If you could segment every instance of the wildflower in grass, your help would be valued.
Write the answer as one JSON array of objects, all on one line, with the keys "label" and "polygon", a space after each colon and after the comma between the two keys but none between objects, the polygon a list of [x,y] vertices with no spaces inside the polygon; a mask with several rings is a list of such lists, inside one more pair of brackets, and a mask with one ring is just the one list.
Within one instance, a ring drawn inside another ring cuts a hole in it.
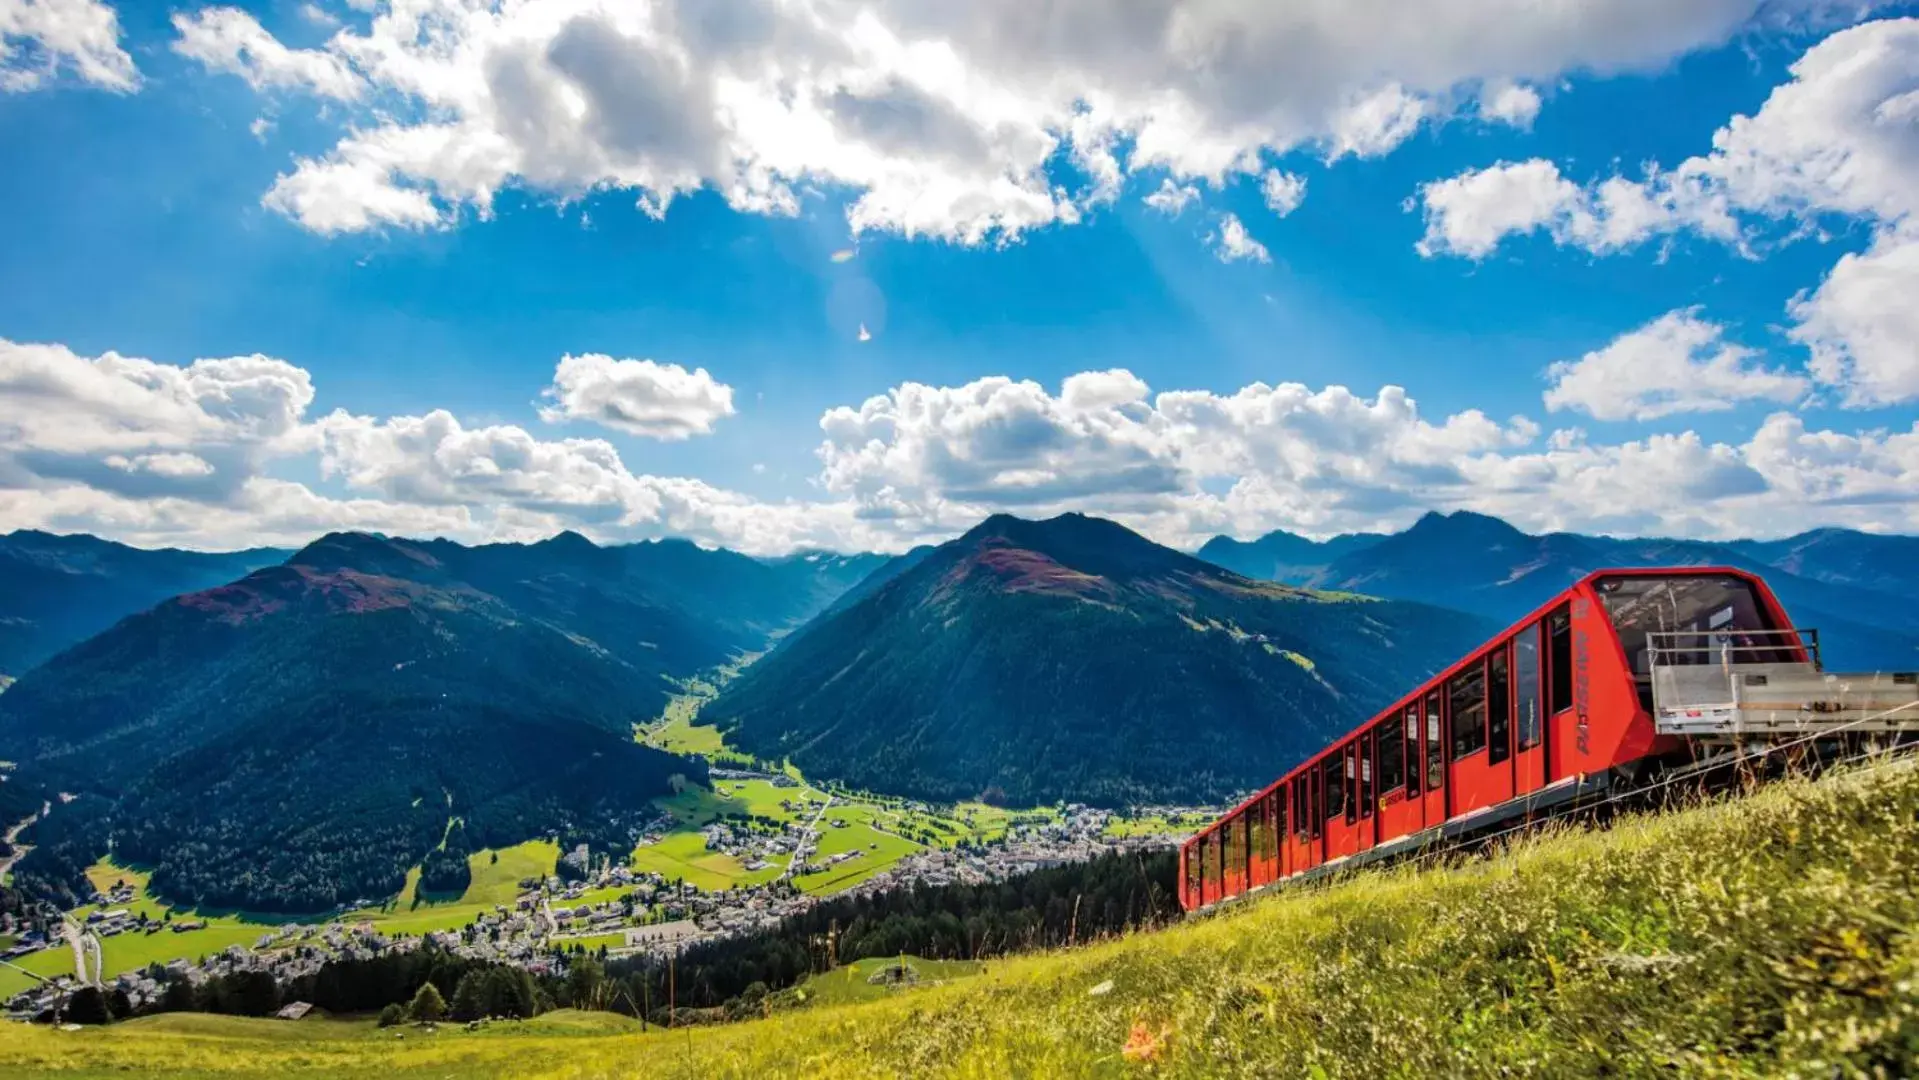
[{"label": "wildflower in grass", "polygon": [[1172,1030],[1170,1026],[1162,1026],[1157,1031],[1144,1021],[1136,1021],[1122,1050],[1122,1056],[1127,1060],[1141,1062],[1155,1062],[1162,1056],[1170,1041]]}]

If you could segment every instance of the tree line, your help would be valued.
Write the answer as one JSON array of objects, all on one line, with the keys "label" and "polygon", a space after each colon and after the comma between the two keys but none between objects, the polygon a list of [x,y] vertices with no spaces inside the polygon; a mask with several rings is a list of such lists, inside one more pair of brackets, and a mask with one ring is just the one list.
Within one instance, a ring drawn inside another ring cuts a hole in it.
[{"label": "tree line", "polygon": [[723,1007],[757,988],[760,994],[781,990],[837,965],[869,958],[908,954],[930,959],[973,960],[1079,944],[1161,924],[1176,916],[1177,852],[1165,850],[1142,853],[1109,853],[1089,861],[1036,870],[995,883],[934,885],[916,884],[871,894],[827,900],[764,931],[696,944],[680,953],[670,966],[658,957],[615,959],[606,965],[608,978],[624,982],[627,998],[656,1005],[671,997],[675,1005],[697,1008]]}]

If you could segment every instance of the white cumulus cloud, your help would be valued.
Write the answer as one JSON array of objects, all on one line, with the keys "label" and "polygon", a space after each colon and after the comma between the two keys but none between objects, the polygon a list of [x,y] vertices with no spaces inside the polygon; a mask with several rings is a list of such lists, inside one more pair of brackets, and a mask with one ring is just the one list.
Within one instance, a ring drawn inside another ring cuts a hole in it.
[{"label": "white cumulus cloud", "polygon": [[1673,311],[1574,361],[1557,362],[1547,371],[1552,384],[1543,397],[1549,411],[1575,410],[1602,420],[1648,420],[1680,413],[1721,411],[1749,401],[1796,402],[1812,388],[1809,379],[1756,364],[1757,351],[1724,340],[1724,327],[1703,319],[1697,309]]},{"label": "white cumulus cloud", "polygon": [[1230,394],[1181,390],[1153,393],[1136,375],[1119,370],[1073,375],[1052,395],[1036,383],[994,377],[951,388],[906,383],[859,405],[830,410],[822,420],[821,487],[856,504],[858,516],[904,535],[945,536],[998,509],[1031,515],[1076,510],[1112,516],[1167,543],[1194,544],[1220,532],[1249,537],[1279,527],[1316,535],[1404,526],[1426,509],[1471,509],[1503,516],[1526,528],[1719,537],[1778,534],[1814,522],[1910,531],[1919,525],[1919,433],[1810,431],[1791,413],[1774,414],[1746,444],[1717,443],[1688,431],[1611,444],[1592,443],[1575,429],[1543,434],[1523,417],[1500,422],[1474,410],[1429,420],[1402,388],[1387,386],[1369,398],[1342,387],[1252,384]]},{"label": "white cumulus cloud", "polygon": [[[1473,409],[1428,418],[1404,389],[1387,385],[1368,397],[1339,386],[1254,383],[1230,392],[1153,389],[1124,368],[1072,374],[1053,393],[1033,382],[993,376],[950,388],[911,383],[822,415],[812,497],[774,500],[749,496],[699,479],[635,472],[603,438],[544,438],[512,423],[471,424],[444,410],[376,417],[341,409],[312,418],[313,380],[297,365],[261,355],[172,363],[0,342],[0,530],[29,527],[90,531],[139,543],[214,547],[299,543],[330,529],[352,528],[471,541],[538,538],[568,527],[612,543],[674,534],[763,555],[808,548],[888,551],[950,536],[997,509],[1040,515],[1071,509],[1115,517],[1164,542],[1193,546],[1216,532],[1251,535],[1280,526],[1317,535],[1406,525],[1424,510],[1466,508],[1501,515],[1526,528],[1701,536],[1777,535],[1811,523],[1919,531],[1919,424],[1909,430],[1813,430],[1791,413],[1774,414],[1744,443],[1716,442],[1687,431],[1601,445],[1570,429],[1546,433],[1523,416],[1500,421]],[[324,489],[288,477],[295,471],[319,475]]]},{"label": "white cumulus cloud", "polygon": [[1217,232],[1210,236],[1217,256],[1222,262],[1249,261],[1261,263],[1270,263],[1270,256],[1266,247],[1250,235],[1241,221],[1235,214],[1224,214]]},{"label": "white cumulus cloud", "polygon": [[1491,255],[1509,237],[1543,230],[1559,244],[1580,247],[1595,253],[1611,253],[1637,245],[1652,236],[1691,223],[1722,238],[1736,239],[1737,227],[1719,204],[1708,198],[1688,200],[1700,216],[1689,219],[1679,204],[1679,191],[1653,192],[1647,185],[1615,176],[1585,188],[1564,177],[1555,164],[1542,158],[1516,163],[1502,162],[1421,186],[1419,194],[1425,213],[1426,232],[1416,247],[1424,256],[1452,255],[1478,259]]},{"label": "white cumulus cloud", "polygon": [[101,0],[0,0],[0,92],[21,92],[45,86],[66,71],[85,84],[120,92],[132,91],[139,86],[139,75],[131,58],[120,45],[121,32],[116,11]]},{"label": "white cumulus cloud", "polygon": [[1822,383],[1842,389],[1846,405],[1861,407],[1892,404],[1919,399],[1919,236],[1910,230],[1884,233],[1866,253],[1844,255],[1815,292],[1792,303],[1791,312],[1798,324],[1789,332],[1811,350],[1811,371]]},{"label": "white cumulus cloud", "polygon": [[710,433],[718,420],[734,414],[733,388],[716,380],[704,367],[689,371],[680,365],[649,360],[617,359],[602,354],[566,355],[557,365],[552,383],[542,394],[551,404],[540,409],[540,417],[548,423],[587,420],[624,433],[665,440],[677,440]]},{"label": "white cumulus cloud", "polygon": [[1505,124],[1524,130],[1530,130],[1542,106],[1542,99],[1536,90],[1524,84],[1505,79],[1495,79],[1482,86],[1479,96],[1478,115],[1485,121]]},{"label": "white cumulus cloud", "polygon": [[0,338],[0,488],[10,476],[18,485],[81,482],[129,495],[192,491],[213,497],[232,493],[269,456],[289,451],[300,437],[299,422],[314,395],[305,370],[262,355],[197,360],[183,367],[110,353],[85,358],[60,345],[15,343]]},{"label": "white cumulus cloud", "polygon": [[[1776,219],[1841,214],[1896,227],[1919,211],[1919,18],[1881,20],[1836,32],[1808,50],[1792,67],[1792,79],[1775,89],[1755,115],[1734,117],[1712,137],[1713,150],[1668,170],[1653,169],[1639,182],[1616,176],[1584,187],[1564,178],[1555,164],[1541,159],[1474,170],[1421,189],[1429,221],[1424,251],[1482,257],[1507,236],[1546,227],[1559,243],[1604,253],[1629,247],[1661,233],[1690,228],[1723,240],[1737,241],[1748,231],[1739,215]],[[1523,195],[1519,206],[1503,213],[1496,204],[1515,194]]]},{"label": "white cumulus cloud", "polygon": [[1329,158],[1335,159],[1348,154],[1363,158],[1379,157],[1396,148],[1415,133],[1419,125],[1432,111],[1432,103],[1419,95],[1408,92],[1401,84],[1394,82],[1355,98],[1335,112],[1331,125]]},{"label": "white cumulus cloud", "polygon": [[1276,215],[1283,218],[1291,214],[1303,202],[1306,191],[1306,180],[1301,176],[1273,169],[1267,171],[1261,181],[1262,196],[1268,208]]},{"label": "white cumulus cloud", "polygon": [[1427,220],[1421,254],[1484,258],[1509,237],[1544,230],[1556,243],[1602,254],[1625,250],[1658,236],[1691,230],[1750,251],[1754,235],[1773,222],[1793,222],[1796,236],[1815,234],[1822,219],[1835,216],[1865,223],[1874,236],[1867,252],[1842,256],[1823,285],[1791,304],[1792,335],[1812,350],[1811,374],[1855,406],[1891,404],[1919,397],[1919,353],[1912,344],[1911,292],[1919,221],[1919,18],[1883,19],[1835,32],[1806,51],[1754,115],[1734,117],[1713,136],[1711,150],[1668,169],[1650,168],[1640,181],[1617,175],[1585,186],[1571,181],[1549,160],[1503,163],[1425,185],[1420,192]]},{"label": "white cumulus cloud", "polygon": [[1490,0],[1410,7],[1395,0],[1326,4],[1177,0],[1133,6],[1086,0],[1036,6],[1024,0],[932,5],[919,0],[533,0],[501,5],[447,0],[369,3],[370,21],[338,31],[319,50],[272,49],[234,15],[186,13],[182,30],[227,29],[212,45],[182,44],[216,69],[238,71],[261,86],[302,86],[337,99],[367,89],[333,148],[300,161],[274,185],[266,204],[319,232],[447,226],[469,212],[484,215],[508,187],[562,200],[592,189],[624,189],[650,214],[691,190],[713,189],[740,211],[791,215],[814,189],[845,191],[849,226],[969,243],[1004,242],[1036,227],[1077,222],[1143,169],[1222,184],[1228,174],[1258,174],[1270,159],[1310,146],[1330,157],[1383,155],[1481,86],[1546,80],[1569,71],[1652,70],[1689,51],[1722,43],[1761,15],[1793,18],[1828,7],[1824,0],[1709,0],[1680,6],[1660,0]]},{"label": "white cumulus cloud", "polygon": [[1177,184],[1170,178],[1165,178],[1158,189],[1143,197],[1142,201],[1148,207],[1165,214],[1176,217],[1189,205],[1200,197],[1200,192],[1194,184]]},{"label": "white cumulus cloud", "polygon": [[365,85],[343,58],[323,50],[288,48],[266,31],[252,15],[233,7],[213,7],[190,13],[175,13],[171,20],[178,36],[172,44],[174,51],[213,70],[240,75],[253,89],[297,89],[334,99],[351,100],[360,96]]}]

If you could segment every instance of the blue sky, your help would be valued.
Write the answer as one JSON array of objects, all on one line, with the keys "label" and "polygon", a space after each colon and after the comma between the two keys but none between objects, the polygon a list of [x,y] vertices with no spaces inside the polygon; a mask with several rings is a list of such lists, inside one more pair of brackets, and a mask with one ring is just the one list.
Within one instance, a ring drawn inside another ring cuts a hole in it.
[{"label": "blue sky", "polygon": [[[714,108],[697,76],[626,98],[668,56],[727,64],[725,34],[658,16],[628,23],[558,0],[544,30],[474,22],[455,32],[477,52],[533,41],[548,63],[529,69],[593,103],[576,132],[513,128],[504,80],[482,94],[423,92],[365,43],[407,40],[384,9],[281,3],[217,7],[0,0],[13,77],[0,99],[0,341],[0,475],[0,527],[86,529],[141,542],[228,547],[349,527],[515,539],[573,526],[608,541],[671,533],[767,552],[799,546],[892,547],[953,532],[991,510],[1108,512],[1172,543],[1286,527],[1315,534],[1402,525],[1424,509],[1483,508],[1530,527],[1733,536],[1835,524],[1919,530],[1919,348],[1889,291],[1918,283],[1907,200],[1919,186],[1919,108],[1889,122],[1871,109],[1919,92],[1909,5],[1842,20],[1803,4],[1737,4],[1665,29],[1536,26],[1505,50],[1429,27],[1444,63],[1320,27],[1266,26],[1253,3],[1237,35],[1326,33],[1354,54],[1274,85],[1244,63],[1146,65],[1138,83],[1103,58],[1065,57],[1067,110],[1019,101],[1036,76],[998,59],[975,26],[890,25],[897,38],[937,44],[965,79],[912,82],[924,58],[875,74],[879,53],[802,85],[846,144],[831,152],[774,145],[766,129],[709,131]],[[1420,114],[1410,131],[1360,133],[1368,148],[1332,159],[1360,101],[1387,90]],[[449,121],[458,135],[431,154],[388,148],[369,188],[363,135]],[[1101,110],[1120,173],[1105,191],[1064,126]],[[554,411],[556,364],[566,355],[605,358],[581,404]],[[1468,184],[1440,208],[1426,186],[1523,164],[1541,166],[1496,198]],[[189,374],[195,360],[259,355],[243,396]],[[1626,180],[1656,211],[1645,222],[1594,209],[1597,183]],[[695,429],[608,421],[607,405],[705,412]],[[1867,58],[1866,74],[1794,75],[1793,64],[1818,48]],[[756,165],[775,170],[787,205],[769,209],[731,191]],[[1507,84],[1536,94],[1537,115],[1494,120],[1486,103]],[[1282,215],[1261,194],[1269,170],[1304,180],[1303,199]],[[824,46],[773,40],[758,63],[823,64]],[[708,374],[684,401],[637,360]],[[354,181],[310,184],[318,203],[275,198],[333,161]],[[1124,379],[1073,406],[1064,380],[1118,369]],[[742,0],[727,34],[755,38],[775,19]],[[1176,215],[1142,201],[1167,182],[1196,194]],[[1264,252],[1228,260],[1219,239],[1230,220]],[[113,38],[75,38],[69,22],[109,9]],[[822,429],[822,416],[890,393],[891,404]],[[1807,179],[1803,159],[1854,161],[1847,177]],[[1282,404],[1243,398],[1252,384],[1304,386]],[[1745,143],[1714,155],[1715,132],[1752,117]],[[858,41],[858,28],[821,2],[816,24]],[[1767,110],[1781,87],[1804,89],[1815,106]],[[563,62],[583,45],[612,90]],[[104,373],[109,352],[169,370]],[[1073,204],[1017,225],[1050,190]],[[975,386],[992,375],[1039,386],[1000,394]],[[443,64],[445,78],[488,78],[474,61]],[[1177,52],[1177,37],[1147,29],[1141,47]],[[904,191],[891,209],[860,209],[873,191]],[[1845,256],[1874,272],[1858,283],[1834,273]],[[1625,343],[1574,379],[1562,368]],[[678,188],[661,217],[635,204]],[[1865,110],[1856,130],[1817,109]]]}]

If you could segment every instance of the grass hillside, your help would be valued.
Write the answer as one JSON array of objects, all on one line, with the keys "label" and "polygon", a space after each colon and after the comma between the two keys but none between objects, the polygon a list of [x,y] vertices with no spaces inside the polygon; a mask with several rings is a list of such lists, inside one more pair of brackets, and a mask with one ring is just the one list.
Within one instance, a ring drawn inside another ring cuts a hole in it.
[{"label": "grass hillside", "polygon": [[172,1018],[79,1032],[0,1026],[0,1074],[251,1076],[742,1076],[1392,1076],[1911,1075],[1919,1060],[1919,770],[1907,762],[1818,781],[1777,784],[1748,799],[1530,840],[1500,857],[1442,869],[1401,869],[1277,896],[1201,922],[1064,953],[997,963],[972,977],[863,1004],[814,1008],[734,1026],[642,1035],[538,1024],[395,1038],[364,1025]]}]

